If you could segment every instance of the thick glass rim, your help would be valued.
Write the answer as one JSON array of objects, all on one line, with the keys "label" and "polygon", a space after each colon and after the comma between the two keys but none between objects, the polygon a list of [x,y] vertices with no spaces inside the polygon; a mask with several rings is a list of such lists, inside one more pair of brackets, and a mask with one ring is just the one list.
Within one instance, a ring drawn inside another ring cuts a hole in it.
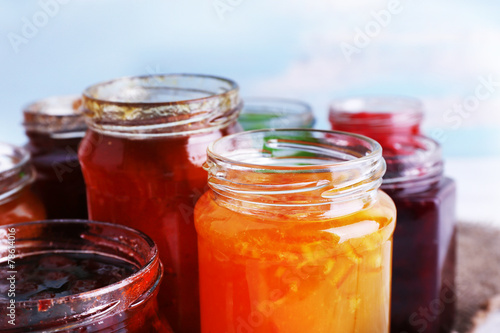
[{"label": "thick glass rim", "polygon": [[24,107],[23,112],[24,119],[23,124],[27,132],[32,132],[54,134],[65,132],[79,132],[79,136],[82,137],[87,127],[85,121],[84,116],[80,108],[82,103],[81,95],[74,94],[68,95],[53,96],[41,99],[31,103]]},{"label": "thick glass rim", "polygon": [[215,76],[195,74],[160,74],[154,75],[124,77],[92,85],[84,91],[82,107],[89,127],[94,130],[115,136],[132,137],[160,137],[193,134],[211,131],[217,128],[225,128],[236,121],[242,106],[238,85],[232,80]]},{"label": "thick glass rim", "polygon": [[415,185],[415,181],[424,184],[436,182],[443,175],[444,164],[442,158],[442,149],[438,142],[431,138],[423,135],[393,135],[390,140],[407,153],[394,153],[386,149],[383,155],[387,165],[387,171],[383,179],[382,187],[389,188],[411,184]]},{"label": "thick glass rim", "polygon": [[[343,122],[348,122],[352,125],[370,123],[370,125],[382,125],[390,120],[397,123],[417,123],[421,121],[423,117],[422,104],[420,100],[416,98],[407,96],[387,95],[376,95],[372,96],[354,96],[335,99],[330,103],[329,114],[330,119],[333,123],[338,121]],[[374,115],[378,114],[380,118],[361,119],[354,118],[352,116],[362,112]]]},{"label": "thick glass rim", "polygon": [[[101,82],[97,83],[86,88],[82,95],[86,99],[105,104],[114,104],[120,106],[128,106],[130,103],[142,105],[174,105],[185,104],[191,102],[201,101],[208,98],[219,97],[234,91],[239,91],[239,86],[235,81],[225,78],[212,75],[199,74],[179,73],[175,74],[158,74],[150,75],[126,76]],[[167,78],[192,78],[213,79],[215,83],[216,81],[229,85],[226,91],[205,97],[189,99],[182,99],[175,101],[162,101],[160,102],[144,101],[139,102],[121,101],[110,99],[95,97],[98,89],[105,88],[103,87],[123,82],[130,81],[130,83],[137,81],[157,80],[161,82]]]},{"label": "thick glass rim", "polygon": [[[209,145],[207,149],[208,158],[210,159],[242,168],[250,169],[290,171],[299,170],[309,170],[313,171],[321,169],[326,169],[342,167],[348,165],[353,166],[366,163],[368,161],[375,159],[380,159],[382,155],[382,147],[378,142],[368,137],[361,135],[347,132],[313,129],[292,128],[288,129],[267,129],[248,131],[233,134],[222,137],[216,140]],[[293,132],[306,134],[315,133],[325,136],[330,135],[335,135],[355,138],[370,145],[371,149],[369,154],[352,160],[343,161],[314,165],[304,165],[282,166],[260,164],[244,162],[228,157],[216,152],[217,146],[238,137],[250,137],[254,135],[279,133],[284,135],[293,133]]]},{"label": "thick glass rim", "polygon": [[[256,125],[262,121],[254,121],[250,119],[245,119],[245,115],[252,114],[267,114],[275,116],[277,117],[269,120],[271,122],[270,127],[277,128],[304,127],[304,126],[311,127],[314,123],[314,117],[311,105],[303,101],[289,98],[273,97],[265,97],[251,96],[243,98],[245,104],[240,115],[240,121],[250,124],[250,128],[257,128],[251,126],[254,122]],[[279,122],[283,122],[285,124],[278,126],[272,126]]]},{"label": "thick glass rim", "polygon": [[[53,298],[49,298],[54,304],[63,303],[70,301],[74,302],[80,299],[98,298],[100,296],[124,288],[140,278],[153,268],[159,260],[157,247],[155,243],[149,236],[138,230],[118,224],[105,222],[71,219],[61,219],[57,220],[45,220],[10,224],[0,226],[0,232],[14,228],[17,234],[19,228],[27,227],[37,225],[51,225],[56,226],[62,224],[89,225],[93,226],[110,228],[123,230],[135,235],[146,242],[151,248],[147,262],[136,272],[124,279],[100,288],[80,293]],[[16,301],[17,304],[27,308],[36,308],[40,302],[49,299],[36,299],[38,300]],[[159,284],[162,275],[160,272],[159,277],[153,286],[150,287],[153,291]],[[8,243],[7,237],[2,237],[2,241],[0,241],[0,245]],[[9,299],[0,299],[0,304],[8,303]],[[0,261],[4,262],[8,259],[6,257]]]},{"label": "thick glass rim", "polygon": [[[6,200],[14,194],[18,192],[34,181],[34,170],[31,164],[31,157],[29,152],[25,148],[6,143],[0,142],[0,203]],[[2,163],[6,163],[8,167],[2,167]]]}]

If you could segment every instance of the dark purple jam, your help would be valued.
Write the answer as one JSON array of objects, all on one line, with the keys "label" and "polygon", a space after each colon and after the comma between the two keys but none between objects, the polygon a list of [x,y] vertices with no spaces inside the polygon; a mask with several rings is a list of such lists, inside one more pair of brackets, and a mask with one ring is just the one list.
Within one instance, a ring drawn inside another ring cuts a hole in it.
[{"label": "dark purple jam", "polygon": [[130,276],[137,271],[136,267],[124,261],[102,255],[90,254],[60,253],[62,254],[51,254],[33,255],[15,259],[15,266],[11,270],[6,263],[0,263],[0,298],[7,298],[10,284],[9,276],[15,278],[15,297],[16,302],[55,298],[77,294],[108,286]]}]

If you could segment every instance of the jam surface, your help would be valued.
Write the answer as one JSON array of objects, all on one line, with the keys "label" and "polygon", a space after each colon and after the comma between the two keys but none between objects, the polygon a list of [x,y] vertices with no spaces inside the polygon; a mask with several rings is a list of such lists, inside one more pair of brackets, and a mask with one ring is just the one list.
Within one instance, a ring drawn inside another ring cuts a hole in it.
[{"label": "jam surface", "polygon": [[7,278],[13,274],[16,281],[15,300],[19,302],[24,301],[55,298],[77,294],[108,286],[126,278],[136,272],[137,268],[131,264],[123,261],[100,255],[92,254],[60,253],[62,254],[50,254],[34,255],[15,259],[14,274],[6,262],[0,264],[0,298],[6,298],[9,285]]}]

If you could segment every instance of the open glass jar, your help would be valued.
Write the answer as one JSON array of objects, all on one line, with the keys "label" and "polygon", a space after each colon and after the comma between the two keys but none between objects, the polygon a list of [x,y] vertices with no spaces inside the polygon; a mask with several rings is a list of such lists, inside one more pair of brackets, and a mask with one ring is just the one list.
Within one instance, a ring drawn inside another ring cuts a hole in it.
[{"label": "open glass jar", "polygon": [[383,96],[375,97],[356,97],[337,100],[331,103],[329,117],[332,130],[344,131],[361,134],[374,139],[380,143],[383,147],[386,140],[393,135],[407,135],[420,134],[420,127],[423,117],[422,105],[418,99],[407,97]]},{"label": "open glass jar", "polygon": [[29,153],[23,148],[4,143],[0,143],[0,225],[21,222],[40,220],[45,218],[45,210],[39,198],[31,192],[30,187],[34,180],[35,174],[30,159]]},{"label": "open glass jar", "polygon": [[43,202],[47,212],[47,218],[53,219],[64,218],[74,218],[87,219],[87,209],[85,185],[77,153],[79,144],[85,133],[86,127],[83,115],[79,109],[81,101],[79,96],[59,96],[41,100],[27,106],[24,110],[24,125],[29,141],[26,147],[31,154],[33,165],[36,171],[36,178],[32,188],[39,196]]},{"label": "open glass jar", "polygon": [[360,332],[387,333],[389,328],[392,240],[396,214],[394,204],[386,194],[378,190],[385,167],[380,144],[366,137],[338,132],[311,130],[263,130],[236,134],[219,139],[209,146],[205,168],[208,172],[210,190],[199,199],[195,209],[195,222],[198,235],[202,332],[318,332]]},{"label": "open glass jar", "polygon": [[193,213],[195,202],[206,189],[207,180],[202,165],[206,158],[206,149],[209,143],[223,136],[241,130],[236,121],[242,105],[238,93],[238,86],[232,81],[216,77],[184,74],[180,75],[160,75],[124,78],[95,85],[87,89],[83,95],[83,108],[87,115],[89,129],[80,147],[79,156],[87,186],[89,215],[91,219],[118,223],[139,229],[152,237],[158,245],[160,256],[165,268],[165,275],[159,296],[159,302],[175,332],[199,332],[198,255]]},{"label": "open glass jar", "polygon": [[162,268],[154,242],[147,236],[135,230],[114,224],[74,220],[54,220],[23,223],[0,227],[0,268],[2,293],[0,297],[0,306],[8,311],[0,317],[0,329],[12,332],[87,332],[172,333],[167,321],[159,314],[156,297],[162,276]]},{"label": "open glass jar", "polygon": [[393,136],[392,145],[384,148],[384,157],[387,163],[387,171],[384,177],[382,188],[396,203],[398,224],[394,234],[393,287],[391,317],[391,332],[410,332],[443,333],[452,331],[456,299],[455,284],[456,249],[455,204],[456,190],[454,180],[443,176],[443,162],[439,144],[427,136]]},{"label": "open glass jar", "polygon": [[304,102],[291,99],[264,97],[253,97],[244,99],[244,106],[239,118],[239,122],[245,130],[251,130],[271,128],[311,128],[314,124],[314,118],[311,106]]}]

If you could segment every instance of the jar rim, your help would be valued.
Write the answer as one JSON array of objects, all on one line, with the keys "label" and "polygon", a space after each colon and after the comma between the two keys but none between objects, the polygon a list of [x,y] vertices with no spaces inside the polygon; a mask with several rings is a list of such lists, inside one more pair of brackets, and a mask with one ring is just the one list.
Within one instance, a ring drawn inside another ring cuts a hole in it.
[{"label": "jar rim", "polygon": [[385,165],[380,144],[374,140],[361,135],[345,132],[309,129],[265,129],[234,134],[220,138],[209,145],[207,149],[207,162],[203,165],[208,174],[208,185],[218,197],[268,207],[295,207],[314,206],[321,207],[335,203],[355,202],[367,204],[375,197],[385,171]]},{"label": "jar rim", "polygon": [[29,104],[23,108],[23,112],[24,120],[23,124],[27,132],[32,132],[54,134],[65,132],[79,132],[79,136],[82,137],[86,129],[86,125],[83,114],[80,108],[82,103],[81,96],[74,94],[70,95],[53,96],[38,100]]},{"label": "jar rim", "polygon": [[255,114],[268,114],[275,117],[270,120],[269,128],[283,128],[306,127],[312,127],[314,123],[314,117],[312,107],[307,103],[303,101],[295,99],[276,97],[269,97],[251,96],[243,98],[245,104],[240,115],[239,121],[246,123],[249,129],[259,129],[256,126],[262,122],[261,120],[256,121],[245,117],[246,115]]},{"label": "jar rim", "polygon": [[0,202],[6,200],[13,195],[17,193],[34,181],[34,170],[31,164],[31,157],[29,152],[25,148],[6,143],[0,142]]},{"label": "jar rim", "polygon": [[393,143],[391,149],[386,147],[383,155],[386,161],[387,167],[387,171],[383,179],[382,188],[406,186],[414,186],[416,182],[427,184],[435,182],[443,175],[444,164],[442,158],[442,152],[440,144],[432,138],[422,135],[392,135],[389,141]]},{"label": "jar rim", "polygon": [[[17,308],[38,311],[40,305],[49,302],[52,307],[61,304],[80,302],[85,304],[89,302],[99,311],[100,306],[107,315],[125,310],[150,297],[155,291],[159,285],[162,277],[162,267],[159,259],[157,246],[149,236],[138,230],[118,224],[113,223],[83,220],[63,219],[59,220],[49,220],[25,222],[0,226],[0,232],[5,233],[14,227],[16,236],[16,245],[23,241],[19,236],[23,227],[28,233],[31,227],[51,230],[64,227],[75,230],[75,234],[80,233],[79,239],[96,242],[100,235],[106,242],[117,241],[106,236],[118,237],[120,232],[126,235],[128,240],[133,247],[131,251],[137,251],[133,254],[127,252],[128,256],[137,255],[139,246],[146,246],[146,256],[136,272],[118,281],[105,286],[84,292],[52,298],[21,301],[16,301]],[[33,253],[29,247],[22,247],[25,251],[21,255],[56,253],[64,253],[64,249],[51,247],[44,248],[36,243],[33,247]],[[73,319],[64,324],[79,326],[92,319],[94,314],[101,315],[102,313],[93,313],[78,320],[79,311],[75,310],[70,317],[77,316]],[[113,295],[117,297],[124,294],[137,281],[141,281],[140,285],[133,288],[133,297],[127,293],[127,302],[113,297],[106,298],[105,295]],[[89,250],[88,245],[82,245],[82,250],[65,250],[74,253],[93,253],[104,256],[104,253]],[[0,244],[8,242],[6,237],[2,237]],[[7,299],[0,299],[0,304],[10,301]],[[91,232],[105,230],[102,234],[93,233]],[[30,235],[29,242],[37,239]],[[54,320],[61,320],[65,318],[58,317]],[[16,259],[20,254],[16,250]],[[121,258],[125,260],[125,251]],[[105,242],[104,246],[112,246]],[[100,300],[94,303],[90,300]],[[1,262],[6,262],[6,257]],[[77,228],[78,224],[83,228]],[[89,309],[81,309],[86,312]]]},{"label": "jar rim", "polygon": [[[420,100],[414,97],[390,95],[356,96],[335,99],[330,104],[329,116],[332,123],[338,122],[345,123],[347,122],[352,125],[367,124],[371,126],[383,126],[397,124],[397,125],[408,124],[417,124],[421,122],[423,118],[422,104]],[[355,117],[361,113],[370,114],[370,118]]]},{"label": "jar rim", "polygon": [[[350,165],[361,164],[374,158],[380,158],[382,155],[382,148],[378,142],[368,137],[358,134],[348,132],[313,129],[292,128],[288,129],[264,129],[248,131],[233,134],[222,137],[210,143],[207,149],[207,155],[215,160],[232,164],[241,168],[254,169],[283,170],[283,171],[304,170],[313,170],[329,168],[342,167],[348,164]],[[367,155],[360,157],[355,160],[343,161],[339,161],[317,165],[308,165],[278,166],[243,162],[230,158],[226,157],[215,151],[217,145],[223,144],[226,141],[232,140],[237,137],[250,136],[257,134],[274,133],[282,133],[286,134],[291,132],[312,133],[317,133],[323,135],[333,134],[336,135],[344,135],[348,137],[356,138],[367,143],[372,147],[371,152]]]},{"label": "jar rim", "polygon": [[234,81],[216,76],[193,74],[160,74],[154,75],[124,77],[96,84],[89,87],[83,92],[83,110],[86,116],[89,128],[104,133],[115,136],[135,137],[188,135],[206,132],[226,127],[235,122],[242,107],[242,103],[238,94],[239,88]]}]

